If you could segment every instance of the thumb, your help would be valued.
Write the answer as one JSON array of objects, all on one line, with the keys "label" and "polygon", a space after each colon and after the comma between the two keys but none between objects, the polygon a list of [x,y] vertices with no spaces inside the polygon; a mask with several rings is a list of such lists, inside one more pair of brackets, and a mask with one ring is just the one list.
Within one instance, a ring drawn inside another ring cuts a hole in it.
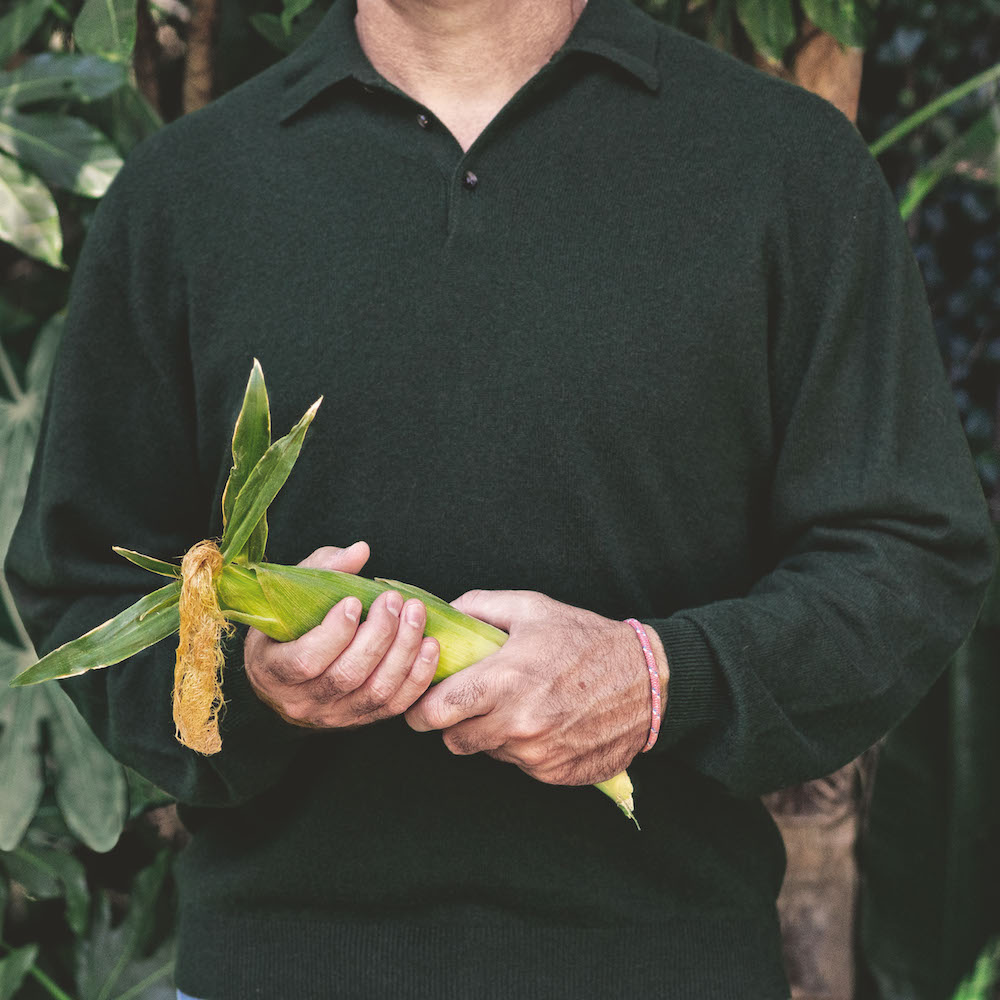
[{"label": "thumb", "polygon": [[546,612],[546,604],[551,600],[541,593],[530,591],[500,590],[473,590],[467,592],[452,602],[452,606],[463,613],[486,622],[509,633],[520,623],[541,617]]},{"label": "thumb", "polygon": [[363,541],[359,541],[346,548],[342,548],[334,546],[324,546],[317,549],[297,565],[302,567],[333,570],[355,574],[361,570],[370,557],[370,550],[368,544]]}]

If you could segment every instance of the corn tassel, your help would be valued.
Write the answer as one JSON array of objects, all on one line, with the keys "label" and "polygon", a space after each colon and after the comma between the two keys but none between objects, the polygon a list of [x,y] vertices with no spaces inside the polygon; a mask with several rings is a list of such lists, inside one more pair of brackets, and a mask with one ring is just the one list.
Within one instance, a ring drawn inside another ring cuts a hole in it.
[{"label": "corn tassel", "polygon": [[[178,741],[204,755],[220,751],[219,716],[224,707],[222,637],[231,632],[234,622],[252,626],[278,641],[291,641],[322,622],[330,607],[351,594],[361,601],[365,615],[378,594],[393,588],[405,598],[419,598],[427,608],[425,634],[439,640],[440,654],[433,684],[497,651],[509,637],[505,632],[464,614],[429,592],[397,581],[367,578],[336,571],[277,565],[263,561],[267,532],[266,512],[296,462],[305,433],[321,401],[317,401],[285,437],[271,445],[269,404],[259,363],[255,361],[233,437],[233,467],[223,495],[224,534],[218,544],[211,540],[200,541],[187,552],[180,566],[116,546],[114,551],[138,566],[174,580],[87,634],[54,650],[11,681],[15,687],[73,675],[119,662],[179,630],[172,709]],[[632,787],[624,772],[597,785],[634,823]]]}]

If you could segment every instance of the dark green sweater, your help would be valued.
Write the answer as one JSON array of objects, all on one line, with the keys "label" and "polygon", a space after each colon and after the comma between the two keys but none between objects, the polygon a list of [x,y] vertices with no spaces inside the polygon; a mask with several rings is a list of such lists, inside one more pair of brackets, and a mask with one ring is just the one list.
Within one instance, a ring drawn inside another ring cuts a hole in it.
[{"label": "dark green sweater", "polygon": [[775,905],[785,863],[779,835],[757,796],[831,771],[864,750],[912,708],[972,625],[994,558],[984,503],[939,361],[921,280],[889,190],[853,126],[832,106],[653,21],[623,0],[590,0],[568,42],[499,114],[465,155],[437,118],[376,75],[355,40],[352,0],[340,0],[295,54],[138,146],[98,209],[77,271],[39,455],[8,563],[11,586],[40,652],[81,634],[157,583],[110,553],[115,543],[167,558],[218,532],[232,427],[254,355],[262,361],[279,434],[320,394],[326,395],[297,467],[271,512],[270,560],[294,564],[318,545],[368,539],[375,554],[365,573],[405,580],[451,599],[469,588],[529,588],[605,615],[653,623],[672,667],[665,722],[656,749],[632,762],[640,834],[594,789],[546,786],[489,757],[452,758],[436,734],[416,735],[400,718],[354,731],[319,733],[288,726],[254,697],[233,646],[221,755],[202,759],[173,740],[171,642],[64,686],[113,753],[178,798],[194,839],[181,858],[179,987],[207,1000],[351,997],[784,998]]}]

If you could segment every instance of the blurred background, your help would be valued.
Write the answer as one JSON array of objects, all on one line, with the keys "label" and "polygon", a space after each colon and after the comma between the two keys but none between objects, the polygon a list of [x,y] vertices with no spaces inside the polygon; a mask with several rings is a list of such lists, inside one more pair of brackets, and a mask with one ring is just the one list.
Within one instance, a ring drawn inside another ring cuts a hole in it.
[{"label": "blurred background", "polygon": [[[787,965],[796,1000],[1000,1000],[1000,627],[1000,584],[995,580],[977,628],[923,704],[875,749],[829,778],[767,797],[788,849],[789,867],[780,902]],[[96,205],[131,148],[164,124],[201,106],[282,57],[308,35],[329,4],[320,0],[0,0],[0,559],[21,508],[74,263]],[[944,363],[994,522],[1000,524],[1000,0],[635,0],[652,16],[831,100],[856,123],[896,195],[926,286]],[[0,583],[0,999],[172,1000],[173,860],[187,838],[166,795],[106,755],[56,685],[10,690],[5,682],[35,659],[4,582]]]}]

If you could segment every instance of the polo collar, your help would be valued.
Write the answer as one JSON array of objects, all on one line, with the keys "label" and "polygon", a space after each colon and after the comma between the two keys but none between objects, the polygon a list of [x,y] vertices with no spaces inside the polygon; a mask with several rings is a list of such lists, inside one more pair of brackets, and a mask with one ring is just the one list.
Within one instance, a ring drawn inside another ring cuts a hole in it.
[{"label": "polo collar", "polygon": [[[335,0],[309,37],[280,64],[283,68],[279,121],[285,121],[323,91],[346,78],[353,77],[365,85],[383,82],[360,46],[354,24],[357,0]],[[552,61],[572,51],[591,53],[618,65],[652,92],[659,88],[660,76],[656,63],[658,35],[656,22],[637,8],[631,0],[589,0],[562,47]]]}]

